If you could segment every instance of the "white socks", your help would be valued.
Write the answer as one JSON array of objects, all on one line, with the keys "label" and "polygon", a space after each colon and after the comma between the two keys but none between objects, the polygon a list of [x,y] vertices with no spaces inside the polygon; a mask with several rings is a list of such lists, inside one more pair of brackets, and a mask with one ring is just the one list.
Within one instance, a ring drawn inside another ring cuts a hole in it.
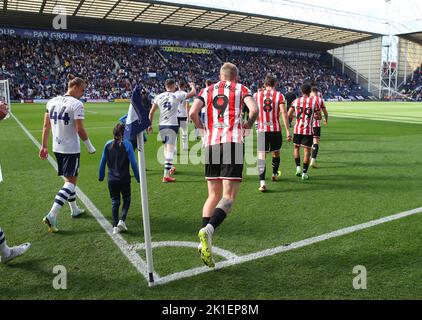
[{"label": "white socks", "polygon": [[10,249],[7,245],[5,236],[3,231],[0,227],[0,255],[3,257],[9,257],[11,253]]},{"label": "white socks", "polygon": [[172,169],[173,165],[173,159],[166,159],[164,171],[164,177],[166,178],[170,177],[170,170]]},{"label": "white socks", "polygon": [[187,151],[188,149],[188,122],[186,121],[181,121],[180,124],[180,128],[182,139],[182,145],[183,151]]},{"label": "white socks", "polygon": [[76,198],[76,192],[74,192],[69,196],[68,201],[68,202],[72,212],[78,211],[80,209],[77,207]]},{"label": "white socks", "polygon": [[53,218],[57,218],[57,216],[60,210],[63,206],[69,199],[71,195],[75,193],[75,185],[71,183],[66,182],[63,187],[58,193],[55,198],[54,203],[51,210],[50,211],[49,215],[53,217]]}]

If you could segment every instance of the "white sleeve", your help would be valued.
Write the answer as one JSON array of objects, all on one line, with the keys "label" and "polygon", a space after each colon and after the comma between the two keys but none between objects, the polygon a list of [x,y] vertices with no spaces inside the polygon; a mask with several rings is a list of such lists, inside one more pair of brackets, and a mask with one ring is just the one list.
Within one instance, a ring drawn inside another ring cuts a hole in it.
[{"label": "white sleeve", "polygon": [[84,114],[84,106],[82,102],[78,102],[74,107],[74,120],[83,120],[85,119]]},{"label": "white sleeve", "polygon": [[176,99],[180,101],[181,102],[185,101],[187,96],[187,93],[185,92],[178,92],[176,95]]},{"label": "white sleeve", "polygon": [[153,104],[155,104],[160,107],[161,103],[162,105],[162,99],[163,101],[162,95],[159,95],[155,97],[153,101]]},{"label": "white sleeve", "polygon": [[50,111],[51,100],[47,102],[49,103],[46,104],[46,113],[49,113]]}]

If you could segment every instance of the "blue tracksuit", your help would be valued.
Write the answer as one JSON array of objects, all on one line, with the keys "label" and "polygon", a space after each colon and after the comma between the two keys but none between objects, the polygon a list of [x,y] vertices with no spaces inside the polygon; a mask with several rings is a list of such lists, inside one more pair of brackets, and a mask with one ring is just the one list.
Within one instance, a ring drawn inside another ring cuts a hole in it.
[{"label": "blue tracksuit", "polygon": [[121,143],[116,142],[113,148],[113,140],[106,142],[103,152],[99,172],[99,180],[103,181],[105,177],[105,168],[108,167],[108,185],[112,202],[112,210],[114,223],[114,227],[118,225],[119,219],[119,212],[121,197],[123,197],[122,220],[125,222],[130,205],[131,199],[129,164],[130,163],[136,179],[139,183],[139,172],[133,148],[130,142],[125,140]]}]

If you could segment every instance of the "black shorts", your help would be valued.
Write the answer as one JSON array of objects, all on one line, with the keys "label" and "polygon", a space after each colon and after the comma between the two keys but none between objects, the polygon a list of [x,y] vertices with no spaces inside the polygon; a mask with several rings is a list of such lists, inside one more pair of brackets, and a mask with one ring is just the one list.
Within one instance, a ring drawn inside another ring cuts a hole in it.
[{"label": "black shorts", "polygon": [[186,117],[180,117],[176,118],[178,119],[178,126],[180,127],[181,122],[187,122],[188,118]]},{"label": "black shorts", "polygon": [[321,137],[321,127],[314,127],[313,130],[314,133],[313,136],[319,138]]},{"label": "black shorts", "polygon": [[80,161],[80,153],[76,154],[69,154],[55,153],[56,159],[57,159],[58,169],[58,174],[59,176],[70,177],[77,177],[79,173]]},{"label": "black shorts", "polygon": [[275,152],[281,150],[283,138],[282,140],[282,133],[280,132],[258,132],[258,152]]},{"label": "black shorts", "polygon": [[179,126],[173,125],[175,126],[165,125],[163,126],[159,126],[159,129],[162,140],[164,144],[170,144],[175,145],[179,130]]},{"label": "black shorts", "polygon": [[294,137],[293,141],[296,146],[301,146],[307,148],[312,148],[313,144],[313,136],[311,135],[299,135],[295,134]]},{"label": "black shorts", "polygon": [[205,178],[210,181],[215,180],[225,180],[242,181],[243,177],[244,145],[239,143],[226,143],[222,144],[209,146],[205,149]]}]

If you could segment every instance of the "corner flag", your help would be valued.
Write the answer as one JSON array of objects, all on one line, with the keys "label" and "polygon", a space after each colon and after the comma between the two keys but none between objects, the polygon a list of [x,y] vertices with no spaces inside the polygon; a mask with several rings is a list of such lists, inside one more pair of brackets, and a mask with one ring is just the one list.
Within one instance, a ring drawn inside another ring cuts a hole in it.
[{"label": "corner flag", "polygon": [[132,140],[140,133],[148,128],[151,124],[149,117],[148,111],[142,104],[141,91],[139,87],[137,86],[134,91],[132,95],[131,102],[126,120],[125,133],[124,138],[128,140]]},{"label": "corner flag", "polygon": [[150,226],[150,222],[148,202],[147,179],[146,180],[145,154],[144,141],[142,133],[144,131],[151,125],[148,112],[142,104],[140,89],[138,85],[133,92],[126,122],[124,138],[130,140],[137,139],[140,185],[142,211],[144,230],[145,246],[146,250],[147,270],[150,287],[154,284],[154,272],[153,263],[152,246]]}]

